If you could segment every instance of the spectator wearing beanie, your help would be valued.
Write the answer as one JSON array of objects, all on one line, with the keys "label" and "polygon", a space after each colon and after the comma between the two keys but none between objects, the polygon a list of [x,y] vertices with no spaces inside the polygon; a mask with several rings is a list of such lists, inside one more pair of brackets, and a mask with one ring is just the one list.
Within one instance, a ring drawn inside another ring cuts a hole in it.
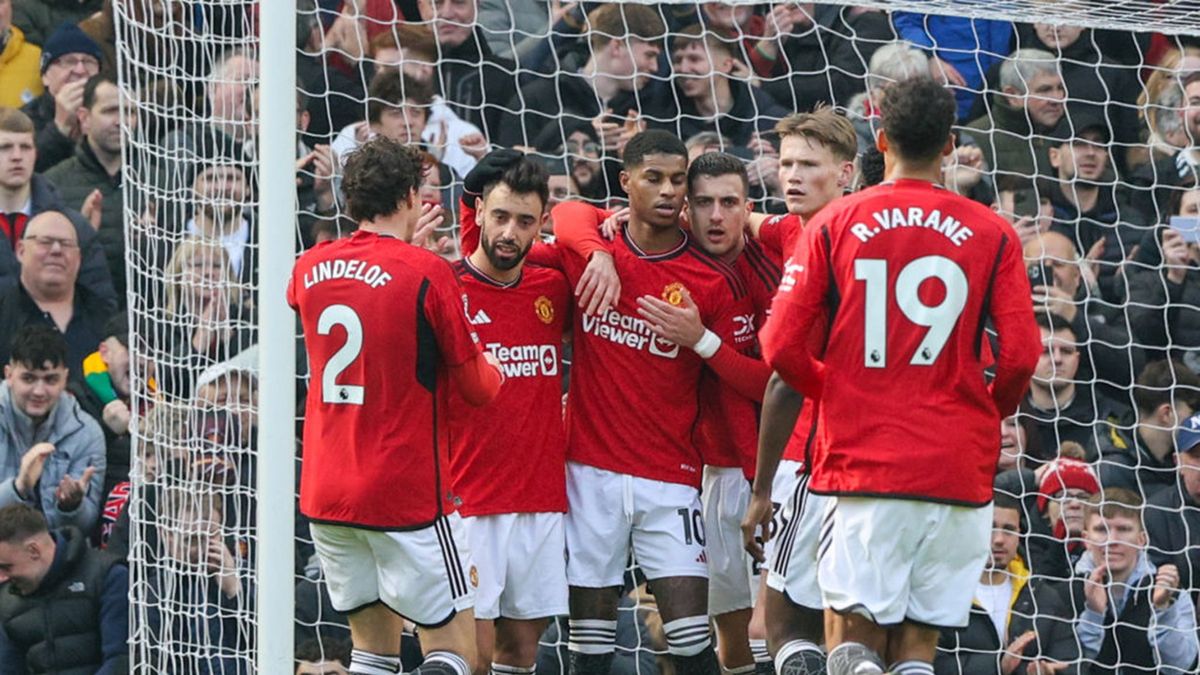
[{"label": "spectator wearing beanie", "polygon": [[12,0],[0,0],[0,84],[0,107],[20,107],[42,94],[43,87],[39,74],[41,49],[28,41],[22,30],[12,24]]},{"label": "spectator wearing beanie", "polygon": [[37,153],[36,171],[43,172],[73,155],[76,143],[81,136],[79,119],[77,113],[82,104],[84,90],[87,80],[99,72],[102,55],[99,45],[82,31],[77,25],[68,23],[59,27],[43,45],[41,57],[41,77],[45,92],[21,108],[33,121],[35,126]]},{"label": "spectator wearing beanie", "polygon": [[1029,542],[1031,560],[1036,573],[1064,579],[1070,578],[1070,572],[1084,551],[1084,507],[1087,499],[1100,491],[1100,485],[1095,473],[1086,462],[1069,457],[1061,457],[1046,465],[1040,477],[1036,501],[1038,511],[1050,527],[1053,536],[1048,539],[1043,536]]},{"label": "spectator wearing beanie", "polygon": [[[1182,573],[1181,587],[1192,589],[1193,596],[1200,597],[1200,413],[1189,418],[1177,431],[1176,474],[1177,488],[1160,490],[1147,502],[1142,513],[1150,545],[1147,552],[1155,565],[1177,564]],[[1187,564],[1179,564],[1185,556]]]}]

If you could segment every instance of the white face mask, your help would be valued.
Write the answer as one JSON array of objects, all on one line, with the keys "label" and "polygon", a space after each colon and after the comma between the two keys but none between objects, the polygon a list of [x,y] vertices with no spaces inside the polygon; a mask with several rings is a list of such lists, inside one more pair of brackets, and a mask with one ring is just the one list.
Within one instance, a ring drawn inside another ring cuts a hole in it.
[{"label": "white face mask", "polygon": [[1170,227],[1180,233],[1185,241],[1191,244],[1200,243],[1200,217],[1190,216],[1172,216],[1170,219]]}]

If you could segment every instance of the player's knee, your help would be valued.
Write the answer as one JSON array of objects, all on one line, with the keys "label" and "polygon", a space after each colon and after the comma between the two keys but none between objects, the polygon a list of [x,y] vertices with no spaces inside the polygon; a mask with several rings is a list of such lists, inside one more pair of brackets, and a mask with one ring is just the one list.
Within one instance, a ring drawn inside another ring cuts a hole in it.
[{"label": "player's knee", "polygon": [[420,667],[413,671],[417,675],[471,675],[474,668],[468,657],[448,651],[433,651],[428,654]]}]

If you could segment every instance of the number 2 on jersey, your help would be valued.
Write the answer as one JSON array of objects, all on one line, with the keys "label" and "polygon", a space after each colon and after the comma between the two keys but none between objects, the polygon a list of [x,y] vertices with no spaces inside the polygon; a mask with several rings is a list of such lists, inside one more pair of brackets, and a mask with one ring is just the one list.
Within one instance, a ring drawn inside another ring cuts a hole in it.
[{"label": "number 2 on jersey", "polygon": [[[941,353],[950,337],[965,306],[968,294],[968,280],[962,268],[950,258],[934,255],[916,259],[907,264],[897,276],[894,291],[897,304],[905,317],[912,323],[929,329],[910,360],[910,365],[931,366]],[[883,368],[887,367],[888,261],[883,259],[855,259],[855,279],[865,281],[864,364],[866,368]],[[931,277],[940,280],[945,288],[945,296],[939,304],[931,306],[921,300],[918,292],[921,285]]]},{"label": "number 2 on jersey", "polygon": [[361,351],[363,335],[361,321],[356,312],[347,305],[335,304],[327,307],[319,316],[317,331],[319,335],[325,336],[330,334],[334,326],[342,326],[346,332],[346,340],[342,347],[329,358],[323,371],[321,383],[322,399],[323,403],[362,405],[364,400],[364,387],[360,385],[337,384],[338,376],[357,359]]}]

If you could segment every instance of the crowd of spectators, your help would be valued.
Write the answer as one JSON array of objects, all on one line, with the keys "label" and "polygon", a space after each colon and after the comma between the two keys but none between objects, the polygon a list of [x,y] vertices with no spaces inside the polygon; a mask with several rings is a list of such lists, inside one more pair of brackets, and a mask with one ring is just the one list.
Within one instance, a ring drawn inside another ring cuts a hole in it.
[{"label": "crowd of spectators", "polygon": [[[462,178],[490,149],[511,146],[539,154],[551,174],[551,205],[567,198],[620,206],[619,162],[625,143],[643,128],[665,128],[685,140],[692,155],[720,149],[746,161],[758,210],[783,212],[775,121],[789,113],[833,105],[854,123],[863,153],[872,147],[881,85],[907,77],[934,77],[954,89],[961,125],[943,174],[946,187],[997,209],[1013,223],[1025,252],[1045,351],[1021,411],[1002,426],[993,552],[968,629],[944,634],[938,672],[1035,672],[1033,664],[1072,661],[1071,672],[1105,672],[1121,664],[1185,673],[1197,665],[1195,602],[1200,598],[1200,317],[1200,39],[810,3],[654,5],[530,0],[297,0],[296,174],[299,241],[303,247],[347,234],[356,226],[343,217],[338,170],[358,145],[377,134],[423,147],[428,167],[421,200],[444,205],[452,242]],[[255,212],[259,61],[252,46],[260,17],[255,3],[103,0],[0,0],[0,363],[0,557],[25,554],[51,570],[0,589],[0,667],[56,670],[70,665],[20,613],[45,610],[42,587],[83,579],[101,612],[53,630],[87,638],[94,669],[121,668],[112,649],[116,587],[134,585],[150,637],[135,659],[191,672],[250,671],[253,615],[257,250],[265,245]],[[303,522],[297,525],[298,672],[332,672],[345,657],[344,630],[323,595]],[[643,615],[630,609],[632,644],[655,643]],[[196,647],[185,654],[155,651],[173,640]],[[119,569],[131,559],[149,571],[132,577]],[[629,672],[658,668],[630,654]],[[118,78],[117,44],[129,42]]]}]

